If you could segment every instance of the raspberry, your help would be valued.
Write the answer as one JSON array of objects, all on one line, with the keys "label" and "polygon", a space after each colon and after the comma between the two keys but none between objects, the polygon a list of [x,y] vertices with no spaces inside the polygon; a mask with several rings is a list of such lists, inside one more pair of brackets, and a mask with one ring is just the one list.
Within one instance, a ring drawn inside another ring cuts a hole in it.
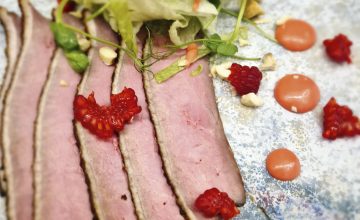
[{"label": "raspberry", "polygon": [[350,63],[352,62],[350,56],[351,52],[350,47],[352,43],[345,35],[341,34],[338,35],[332,39],[327,39],[323,41],[323,43],[326,48],[326,52],[329,57],[336,62],[341,63],[347,61],[345,62]]},{"label": "raspberry", "polygon": [[231,85],[235,87],[236,90],[239,95],[245,95],[249,93],[257,93],[259,89],[261,80],[262,80],[262,74],[257,67],[253,66],[251,67],[238,65],[240,64],[233,63],[230,69],[231,73],[228,79],[230,81]]},{"label": "raspberry", "polygon": [[324,112],[324,116],[323,127],[324,125],[323,137],[327,139],[334,140],[339,137],[352,137],[356,135],[360,135],[360,121],[358,117],[353,115],[352,111],[349,107],[345,106],[341,106],[337,103],[335,98],[331,98],[324,108],[323,107]]},{"label": "raspberry", "polygon": [[195,206],[198,210],[202,212],[204,216],[210,218],[219,215],[225,220],[231,219],[235,216],[240,213],[236,206],[234,202],[231,198],[229,198],[228,194],[224,192],[220,192],[217,188],[212,188],[207,190],[197,198],[195,202]]},{"label": "raspberry", "polygon": [[105,139],[112,137],[114,131],[120,132],[124,127],[125,123],[127,123],[131,120],[133,116],[141,112],[141,107],[137,105],[137,98],[133,89],[126,88],[120,93],[115,95],[111,95],[111,106],[101,106],[97,104],[93,92],[86,98],[81,95],[76,95],[74,102],[74,113],[75,119],[81,123],[83,127],[87,128],[90,132],[94,134],[100,138]]}]

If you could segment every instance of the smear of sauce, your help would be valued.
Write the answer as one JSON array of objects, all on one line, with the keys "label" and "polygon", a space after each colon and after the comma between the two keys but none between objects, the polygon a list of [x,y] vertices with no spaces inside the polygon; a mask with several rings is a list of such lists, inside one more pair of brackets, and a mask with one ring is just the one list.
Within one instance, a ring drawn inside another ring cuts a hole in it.
[{"label": "smear of sauce", "polygon": [[279,180],[286,181],[290,181],[295,179],[300,175],[300,171],[301,169],[299,160],[295,154],[291,151],[285,148],[281,148],[273,151],[267,156],[266,163],[266,167],[269,174],[273,177]]},{"label": "smear of sauce", "polygon": [[276,100],[281,106],[289,111],[300,113],[304,113],[310,111],[314,109],[318,103],[320,99],[320,92],[318,87],[314,81],[310,78],[304,75],[300,74],[290,74],[285,76],[278,81],[274,91],[274,95]]},{"label": "smear of sauce", "polygon": [[288,19],[285,23],[280,25],[276,27],[275,37],[280,44],[285,48],[291,51],[303,51],[308,49],[312,47],[316,40],[316,33],[314,28],[310,24],[305,21],[296,19]]}]

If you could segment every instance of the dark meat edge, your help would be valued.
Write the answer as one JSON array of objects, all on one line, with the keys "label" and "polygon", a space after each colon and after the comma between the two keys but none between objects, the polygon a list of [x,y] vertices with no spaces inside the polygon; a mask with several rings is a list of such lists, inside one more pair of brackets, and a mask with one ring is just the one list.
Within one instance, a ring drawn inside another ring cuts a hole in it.
[{"label": "dark meat edge", "polygon": [[[92,189],[90,177],[86,170],[86,162],[82,156],[81,157],[82,151],[80,137],[78,133],[78,129],[76,129],[76,124],[77,122],[74,118],[73,123],[73,130],[76,141],[76,144],[80,152],[80,158],[81,164],[80,164],[83,170],[84,171],[86,184],[88,185],[88,189],[90,200],[91,208],[94,215],[94,219],[100,219],[97,210],[92,191]],[[89,75],[85,73],[88,71],[89,67],[88,68],[84,73],[78,85],[77,91],[76,94],[79,91],[81,86],[88,76]],[[91,63],[91,61],[94,53],[96,53],[95,49],[93,48],[93,44],[92,42],[90,48],[88,51],[88,58]],[[83,24],[84,22],[84,27],[87,33],[91,33],[93,32],[89,31],[90,27],[84,19]],[[88,21],[92,23],[95,21]],[[83,16],[84,18],[85,20],[85,16]]]},{"label": "dark meat edge", "polygon": [[[183,216],[187,219],[191,220],[196,219],[192,213],[193,213],[186,203],[183,199],[179,191],[177,190],[176,185],[172,180],[172,176],[171,171],[167,168],[171,165],[164,154],[164,148],[167,148],[159,140],[159,135],[158,133],[159,129],[157,121],[158,121],[155,110],[152,106],[150,100],[153,95],[149,88],[150,87],[149,83],[151,79],[150,80],[149,74],[154,74],[151,72],[146,72],[146,70],[143,74],[143,80],[145,91],[146,99],[148,103],[148,108],[150,113],[150,117],[155,128],[155,134],[157,141],[159,145],[159,150],[163,165],[164,170],[169,183],[176,197],[176,201],[181,210]],[[235,201],[236,205],[240,207],[244,205],[246,201],[246,195],[244,190],[242,201]],[[149,51],[149,39],[144,48],[143,56],[147,55]],[[240,177],[242,185],[244,185],[241,174],[239,168],[237,172]],[[230,151],[233,155],[233,152],[230,148]],[[229,143],[227,147],[230,147]],[[220,115],[219,118],[221,120]],[[218,108],[217,111],[218,113]]]},{"label": "dark meat edge", "polygon": [[[29,47],[31,47],[31,43],[28,38],[28,34],[32,32],[33,22],[29,20],[29,11],[33,10],[37,13],[35,9],[28,0],[17,0],[20,10],[22,14],[21,21],[22,28],[21,39],[21,45],[18,58],[15,65],[14,72],[12,75],[7,91],[5,92],[4,105],[5,106],[6,101],[8,98],[10,93],[10,89],[16,78],[16,71],[21,63],[20,62],[23,58],[23,51]],[[4,134],[3,129],[4,123],[3,123],[6,113],[6,108],[3,108],[1,115],[1,132],[0,139],[3,153],[2,158],[3,156],[3,168],[5,172],[5,178],[8,185],[8,180],[7,176],[11,175],[7,167],[10,167],[5,158],[6,153],[3,148],[5,142],[4,139]],[[10,195],[11,193],[8,187],[6,189],[6,216],[8,220],[15,219],[11,217],[10,203]],[[6,155],[8,159],[11,155]],[[49,65],[48,69],[51,67]]]},{"label": "dark meat edge", "polygon": [[[37,115],[34,127],[35,127],[34,132],[34,157],[33,164],[36,160],[36,148],[35,150],[36,133],[37,129],[36,126],[38,123],[40,110],[42,106],[42,102],[45,91],[48,89],[48,83],[50,80],[52,75],[55,74],[53,70],[57,66],[57,62],[56,62],[54,67],[54,62],[56,59],[60,54],[62,49],[57,47],[51,60],[51,64],[49,66],[47,78],[42,89],[40,96],[39,102],[37,108]],[[83,161],[81,156],[80,155],[80,148],[76,142],[79,151],[80,161],[80,165],[84,173],[85,180],[87,187],[87,189],[89,196],[91,207],[91,211],[94,215],[93,219],[97,219],[95,216],[95,210],[92,203],[92,195],[90,191],[89,182],[87,175],[85,175],[85,170],[84,161]],[[36,177],[35,173],[35,169],[33,166],[33,173],[34,179],[33,184],[34,190],[33,211],[33,219],[37,219],[35,217],[37,200],[36,199],[36,192],[37,190],[35,177]],[[73,131],[75,139],[77,138],[77,135],[75,127],[73,127]],[[52,14],[54,19],[55,15],[55,11],[54,9]],[[90,54],[90,52],[88,56],[90,60],[91,59]],[[92,45],[90,45],[90,49],[87,51],[90,51]],[[85,23],[83,20],[80,22]],[[86,28],[84,24],[84,29]]]},{"label": "dark meat edge", "polygon": [[[88,186],[89,193],[91,206],[93,214],[94,214],[94,219],[99,220],[101,219],[100,216],[98,209],[99,209],[96,204],[95,201],[93,194],[93,190],[91,178],[86,168],[86,162],[82,155],[80,158],[81,164],[81,166],[85,174],[85,179]],[[82,150],[80,136],[78,132],[77,126],[82,126],[80,123],[79,125],[75,119],[73,122],[73,131],[75,136],[76,142],[77,145],[80,151],[80,155],[84,154]],[[85,72],[78,85],[78,90],[77,94],[80,91],[82,86],[84,82],[88,78],[88,74]],[[93,20],[92,21],[88,21],[88,22],[84,21],[85,24],[85,28],[88,33],[93,33],[90,31],[91,27],[91,26],[95,26],[95,24]],[[91,47],[88,52],[88,57],[90,61],[92,60],[93,54],[97,52],[93,47],[93,43],[91,43]],[[115,74],[113,74],[112,77],[112,82],[113,80]],[[131,196],[132,203],[134,203],[133,199]],[[136,215],[138,219],[137,212],[136,214]],[[86,17],[87,15],[83,16]],[[91,25],[88,24],[91,23]],[[124,163],[123,166],[124,168]]]},{"label": "dark meat edge", "polygon": [[[2,115],[4,103],[5,103],[5,96],[13,77],[13,72],[15,68],[18,55],[15,60],[11,60],[11,50],[17,50],[16,54],[19,55],[21,47],[21,41],[18,42],[19,46],[18,48],[11,48],[11,41],[18,41],[17,33],[13,32],[13,28],[17,28],[21,29],[21,27],[15,27],[22,22],[17,23],[16,19],[21,19],[15,13],[9,12],[4,8],[0,7],[0,22],[3,25],[6,37],[6,47],[5,52],[7,59],[7,65],[3,77],[0,92],[1,111],[0,115]],[[6,195],[6,176],[5,178],[3,151],[1,144],[0,146],[0,195],[2,196]],[[2,129],[2,117],[0,117],[0,133]]]},{"label": "dark meat edge", "polygon": [[[143,220],[144,218],[142,212],[142,211],[139,207],[138,199],[135,195],[137,194],[134,191],[130,178],[131,173],[128,172],[129,168],[125,158],[125,155],[121,146],[120,139],[119,137],[118,139],[118,146],[120,150],[120,155],[122,158],[124,170],[127,174],[127,183],[128,181],[129,190],[131,194],[131,199],[134,206],[135,211],[137,219],[139,220]],[[127,55],[122,51],[118,54],[118,59],[116,63],[116,67],[114,73],[112,77],[112,86],[111,84],[112,90],[112,94],[116,89],[116,84],[115,86],[116,80],[117,78],[120,73],[120,72],[124,58]],[[122,45],[123,47],[123,42]]]}]

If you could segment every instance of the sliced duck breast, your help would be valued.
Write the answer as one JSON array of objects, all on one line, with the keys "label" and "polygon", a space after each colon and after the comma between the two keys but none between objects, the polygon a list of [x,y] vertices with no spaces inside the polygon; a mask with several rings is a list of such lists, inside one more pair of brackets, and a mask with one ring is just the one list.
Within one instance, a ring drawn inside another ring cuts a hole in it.
[{"label": "sliced duck breast", "polygon": [[[169,220],[184,219],[181,215],[171,188],[167,181],[162,168],[162,162],[159,153],[159,148],[156,141],[153,125],[151,121],[147,107],[142,78],[142,74],[138,72],[134,65],[133,60],[122,51],[117,67],[113,83],[113,93],[116,94],[123,90],[125,87],[134,89],[137,96],[139,105],[142,107],[142,111],[135,117],[130,125],[126,126],[119,136],[120,142],[120,150],[123,156],[126,170],[128,174],[129,184],[137,214],[140,220]],[[137,48],[142,49],[142,41]]]},{"label": "sliced duck breast", "polygon": [[[209,76],[209,63],[207,58],[201,59],[188,68],[166,81],[160,84],[155,81],[153,74],[168,66],[177,59],[184,55],[183,51],[174,54],[167,58],[156,63],[150,67],[150,71],[144,72],[144,84],[152,119],[155,126],[157,139],[160,147],[160,151],[166,173],[175,192],[178,203],[184,211],[187,219],[201,219],[205,218],[194,207],[195,199],[206,190],[215,187],[222,191],[227,192],[237,205],[241,205],[246,201],[242,179],[232,151],[225,136],[221,120],[217,108],[212,80]],[[160,39],[155,39],[153,47],[154,52],[161,50],[161,46],[168,44]],[[204,66],[201,74],[195,77],[191,76],[191,72],[200,65]],[[148,46],[145,53],[149,54]]]},{"label": "sliced duck breast", "polygon": [[[1,112],[0,115],[2,115],[3,104],[5,99],[5,95],[9,87],[20,51],[21,47],[21,31],[22,29],[21,18],[15,14],[9,12],[5,9],[0,7],[0,21],[4,28],[6,35],[6,40],[7,44],[6,49],[7,64],[5,72],[3,76],[2,83],[0,91],[0,108]],[[4,173],[3,160],[2,146],[0,144],[0,185],[2,193],[6,190],[6,181]],[[2,117],[0,117],[0,127],[2,127]]]},{"label": "sliced duck breast", "polygon": [[6,96],[4,106],[4,111],[2,117],[3,126],[2,133],[2,143],[4,155],[5,174],[7,181],[7,209],[9,219],[24,220],[32,219],[33,208],[32,204],[33,198],[33,180],[32,176],[34,122],[36,117],[37,107],[39,101],[42,88],[46,80],[49,66],[54,52],[55,46],[52,33],[50,29],[49,21],[41,16],[30,4],[27,0],[21,0],[20,5],[23,15],[23,19],[22,49],[16,67],[13,78]]},{"label": "sliced duck breast", "polygon": [[[118,138],[114,136],[112,139],[108,140],[99,139],[82,126],[80,122],[75,122],[75,130],[80,149],[85,171],[89,181],[92,201],[98,219],[103,220],[119,220],[123,219],[130,220],[136,219],[136,217],[131,195],[128,186],[127,174],[123,168],[123,163],[118,145]],[[92,49],[90,49],[90,65],[87,71],[84,73],[83,78],[78,88],[78,93],[87,97],[93,91],[97,102],[101,105],[109,104],[110,101],[112,77],[116,66],[107,66],[101,59],[98,50],[106,45],[92,41]],[[114,43],[119,44],[116,33],[114,33],[106,22],[100,18],[87,22],[87,30],[94,36]]]},{"label": "sliced duck breast", "polygon": [[[35,139],[34,148],[35,152],[34,167],[34,183],[35,190],[34,201],[35,219],[74,219],[89,220],[93,219],[87,185],[85,181],[85,176],[80,164],[80,154],[76,142],[73,130],[73,97],[75,96],[81,76],[72,69],[67,60],[62,49],[58,48],[56,51],[50,67],[47,81],[44,87],[38,109],[38,114],[35,127]],[[64,22],[83,30],[81,21],[65,13],[63,17]]]}]

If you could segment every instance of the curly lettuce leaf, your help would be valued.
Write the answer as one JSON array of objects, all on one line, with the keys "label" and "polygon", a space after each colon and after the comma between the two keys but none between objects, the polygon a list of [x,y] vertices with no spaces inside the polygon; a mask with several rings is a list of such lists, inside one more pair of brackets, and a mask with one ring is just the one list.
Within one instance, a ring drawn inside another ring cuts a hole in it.
[{"label": "curly lettuce leaf", "polygon": [[116,28],[119,32],[125,42],[126,45],[129,50],[134,52],[134,54],[137,54],[137,46],[135,38],[131,16],[128,5],[128,1],[126,0],[109,0],[110,4],[107,10],[108,10],[110,18],[112,18],[115,22]]},{"label": "curly lettuce leaf", "polygon": [[196,34],[201,30],[201,25],[198,19],[194,17],[186,17],[183,19],[174,21],[170,27],[169,32],[170,39],[174,44],[179,45],[192,40],[195,39]]},{"label": "curly lettuce leaf", "polygon": [[[134,39],[135,34],[132,29],[130,23],[135,22],[141,23],[143,22],[157,20],[168,20],[173,22],[169,30],[170,38],[174,44],[180,44],[185,43],[185,41],[193,40],[197,33],[202,29],[207,29],[214,20],[218,14],[218,12],[215,5],[206,0],[201,1],[198,9],[195,13],[192,8],[193,0],[109,0],[114,2],[114,7],[110,6],[104,13],[104,15],[114,30],[119,32],[123,38],[127,41],[127,45],[129,49],[136,46]],[[95,10],[108,2],[108,0],[77,0],[78,3],[88,9]],[[130,32],[132,35],[132,44],[130,38]]]}]

